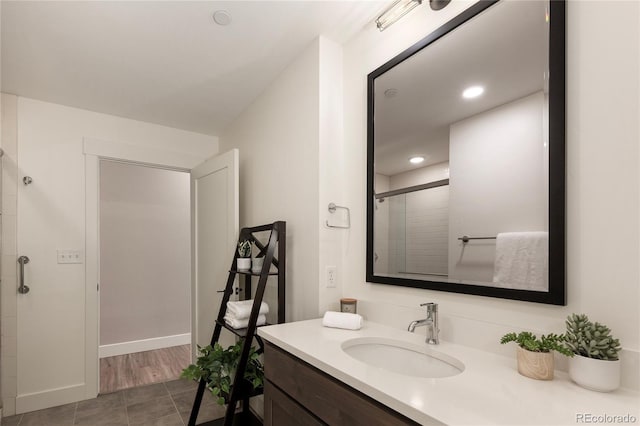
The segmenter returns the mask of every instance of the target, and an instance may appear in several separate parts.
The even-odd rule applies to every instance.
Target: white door
[[[126,145],[89,140],[84,142],[85,164],[65,164],[64,158],[56,158],[57,149],[43,152],[27,138],[20,145],[17,227],[17,256],[29,256],[29,261],[25,266],[25,283],[31,288],[27,294],[18,294],[16,311],[17,335],[16,353],[17,377],[13,378],[16,391],[16,412],[21,413],[95,397],[98,391],[98,306],[99,248],[98,223],[98,165],[101,158],[116,159],[189,171],[192,157],[178,153],[133,149]],[[224,287],[238,232],[238,206],[239,200],[238,151],[234,150],[215,157],[192,169],[192,339],[199,344],[208,344],[221,299],[216,291]],[[31,184],[23,186],[22,177],[27,174],[34,178]],[[225,333],[223,344],[234,342]],[[72,178],[84,175],[86,179]]]
[[[215,157],[196,167],[191,172],[192,261],[192,348],[196,350],[196,345],[207,346],[210,342],[222,298],[221,290],[225,287],[235,248],[239,228],[238,207],[239,202],[238,151],[233,150]],[[224,347],[234,344],[233,334],[222,332],[219,342]]]

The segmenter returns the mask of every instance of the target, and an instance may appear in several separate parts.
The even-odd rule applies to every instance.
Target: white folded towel
[[[224,319],[227,325],[228,325],[235,329],[248,328],[249,318],[241,319],[236,318],[231,316],[225,315]],[[259,315],[257,319],[256,326],[266,325],[266,315]]]
[[[227,315],[236,319],[246,319],[250,316],[254,301],[253,298],[249,300],[239,301],[231,301],[227,302]],[[269,311],[269,306],[263,301],[260,306],[259,315],[266,315]]]
[[[496,240],[496,255],[494,267],[494,282],[498,287],[539,291],[548,291],[548,232],[521,232],[499,233]]]
[[[346,329],[355,330],[359,330],[362,326],[363,317],[357,314],[340,312],[327,311],[324,315],[322,324],[326,327]]]

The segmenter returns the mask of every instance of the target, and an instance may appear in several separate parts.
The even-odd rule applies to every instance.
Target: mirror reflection
[[[549,193],[549,4],[541,1],[498,2],[376,78],[373,82],[373,161],[374,165],[372,274],[383,282],[385,277],[545,292],[549,291],[548,267]]]

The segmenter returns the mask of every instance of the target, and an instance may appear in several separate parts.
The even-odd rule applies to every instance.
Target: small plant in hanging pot
[[[237,264],[237,269],[240,271],[248,271],[251,267],[251,242],[248,240],[243,240],[238,243],[238,247],[237,249],[238,253]]]
[[[581,386],[588,389],[603,392],[610,392],[620,387],[620,362],[618,354],[621,349],[620,342],[611,335],[611,330],[606,326],[597,322],[591,322],[585,314],[572,314],[566,318],[566,344],[576,356],[571,359],[569,365],[569,375],[572,381]]]
[[[198,347],[199,355],[195,364],[190,365],[182,371],[181,378],[199,381],[204,378],[207,387],[212,393],[220,405],[227,403],[232,389],[232,385],[241,354],[243,341],[240,341],[224,350],[217,342],[214,346]],[[250,350],[247,364],[244,375],[244,380],[239,384],[242,397],[260,394],[264,384],[264,368],[253,345]]]
[[[552,350],[564,355],[573,356],[573,353],[567,348],[563,344],[565,337],[561,335],[552,334],[542,335],[539,339],[534,333],[523,331],[518,334],[514,333],[505,334],[501,339],[500,343],[505,344],[509,342],[515,342],[518,344],[517,351],[517,366],[519,374],[538,380],[551,380],[554,376],[554,360]]]

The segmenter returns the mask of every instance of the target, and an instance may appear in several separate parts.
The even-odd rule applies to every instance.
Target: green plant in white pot
[[[251,242],[248,240],[243,240],[238,243],[238,247],[237,270],[242,271],[248,271],[251,267]]]
[[[611,330],[606,326],[597,322],[591,322],[585,314],[572,314],[566,318],[566,344],[576,356],[570,360],[569,369],[570,378],[579,385],[588,389],[603,392],[610,392],[620,387],[620,362],[618,354],[621,349],[620,342],[611,335]]]

